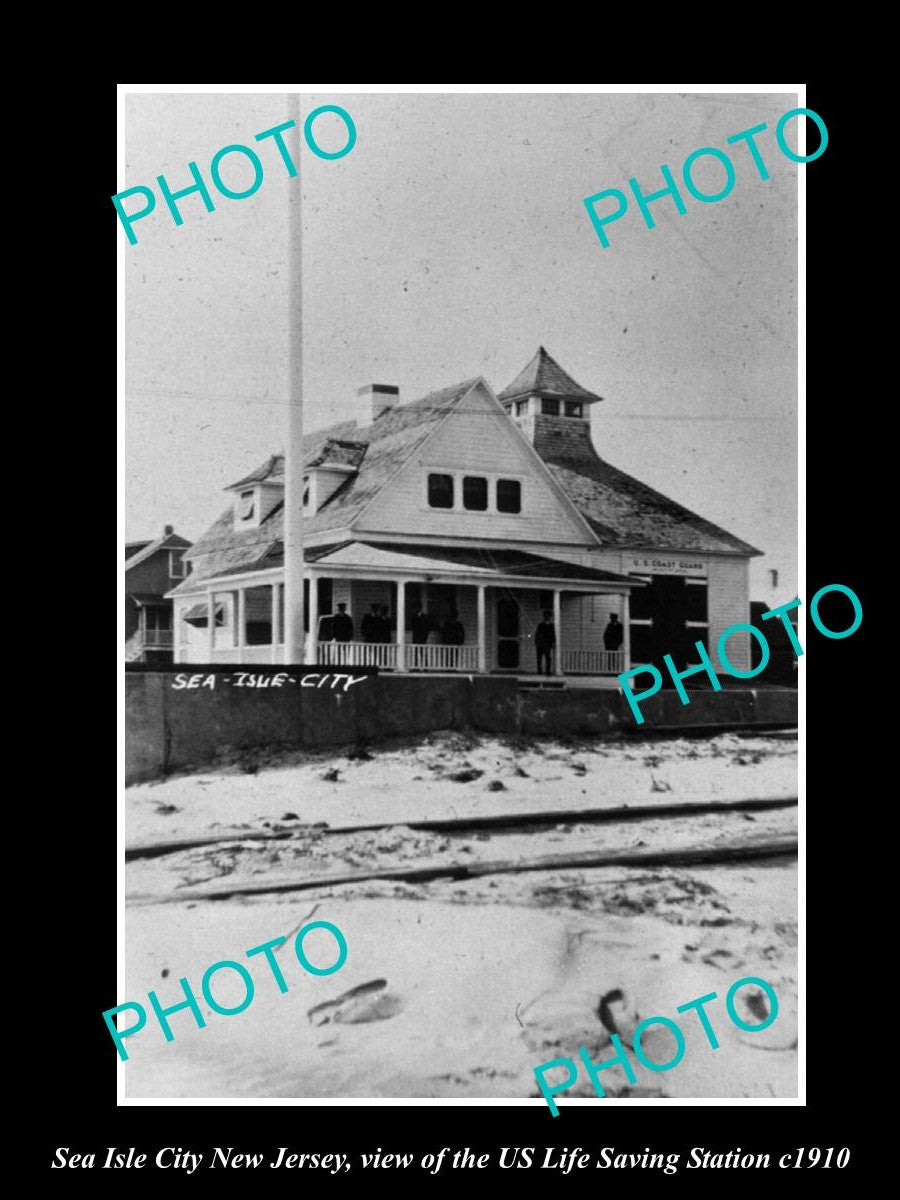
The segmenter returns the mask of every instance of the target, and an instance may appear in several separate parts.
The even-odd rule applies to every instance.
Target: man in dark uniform
[[[371,612],[364,615],[361,622],[361,633],[363,641],[369,643],[374,643],[379,641],[380,618],[379,613],[380,606],[376,603],[371,603]]]
[[[380,609],[379,622],[378,630],[379,634],[378,641],[384,644],[391,643],[392,633],[389,605],[382,605]]]
[[[412,619],[412,640],[414,644],[426,644],[432,627],[431,619],[421,603]]]
[[[338,611],[332,619],[331,626],[332,639],[339,642],[348,642],[353,640],[354,630],[352,618],[346,612],[346,603],[341,602],[337,606]]]
[[[445,645],[460,645],[464,644],[465,638],[465,632],[456,608],[452,608],[450,612],[449,618],[445,623],[442,630],[442,643]]]
[[[534,636],[537,660],[537,672],[542,674],[542,662],[545,666],[545,674],[549,676],[551,672],[551,659],[552,653],[556,646],[556,632],[551,610],[545,609],[543,613],[543,620],[537,625]]]
[[[604,631],[603,636],[604,647],[608,651],[616,651],[620,649],[622,645],[624,637],[624,628],[620,622],[617,614],[613,613],[609,617],[609,622]]]

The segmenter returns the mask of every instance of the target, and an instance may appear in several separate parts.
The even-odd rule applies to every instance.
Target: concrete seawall
[[[704,690],[691,691],[691,703],[684,707],[674,691],[662,691],[641,705],[646,721],[639,728],[619,690],[565,689],[559,691],[521,689],[515,678],[475,676],[428,677],[372,675],[345,691],[342,683],[332,686],[271,685],[274,669],[261,669],[270,686],[233,686],[233,673],[193,666],[195,687],[185,687],[183,674],[151,671],[126,672],[126,783],[159,777],[174,770],[207,765],[226,749],[328,747],[454,728],[469,728],[491,733],[555,736],[576,734],[597,736],[685,729],[791,725],[797,724],[797,693],[794,689],[742,687],[715,692]]]

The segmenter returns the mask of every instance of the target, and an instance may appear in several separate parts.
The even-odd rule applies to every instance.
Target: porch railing
[[[625,654],[623,650],[613,651],[594,649],[563,649],[561,655],[561,665],[563,674],[618,675],[626,670]]]
[[[330,642],[317,642],[316,651],[316,660],[321,666],[376,667],[382,669],[397,669],[398,647],[396,643]],[[405,670],[410,671],[455,671],[471,673],[478,670],[478,645],[413,644],[407,643],[404,647],[405,653]]]
[[[395,669],[397,664],[397,645],[392,643],[330,642],[317,642],[316,651],[316,662],[320,665],[354,667],[374,667],[382,669]]]
[[[405,647],[407,670],[446,671],[476,672],[478,668],[478,644],[464,645],[422,644],[410,644]]]

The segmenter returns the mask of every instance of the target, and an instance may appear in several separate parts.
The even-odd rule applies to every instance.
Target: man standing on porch
[[[337,604],[338,611],[332,620],[332,636],[334,640],[341,642],[348,642],[353,640],[353,620],[346,611],[347,606],[345,602],[341,602]]]
[[[381,629],[380,605],[377,603],[370,604],[371,612],[364,615],[361,622],[361,633],[363,641],[369,643],[375,643],[379,641],[380,627]]]
[[[459,619],[458,610],[454,607],[450,610],[450,614],[442,629],[442,643],[445,645],[463,645],[465,641],[465,633],[463,625]]]
[[[543,620],[537,625],[534,636],[537,660],[537,672],[542,674],[542,661],[545,665],[544,673],[549,676],[551,672],[551,658],[556,645],[556,630],[552,618],[552,611],[546,608],[543,612]]]
[[[429,616],[425,610],[424,605],[420,602],[414,615],[412,621],[412,639],[414,644],[426,644],[432,628],[432,622]]]
[[[624,634],[624,629],[616,613],[612,613],[609,618],[609,622],[604,631],[603,636],[604,648],[608,651],[618,651],[622,645]]]

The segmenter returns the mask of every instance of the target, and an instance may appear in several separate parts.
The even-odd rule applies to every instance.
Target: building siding
[[[748,624],[750,620],[749,591],[749,560],[742,558],[710,558],[709,563],[709,582],[708,597],[709,619],[709,643],[710,657],[716,662],[716,647],[719,636],[729,626],[737,623]],[[750,633],[740,632],[730,636],[727,645],[728,659],[734,667],[740,670],[750,670]],[[727,676],[724,670],[720,674]]]
[[[355,531],[395,532],[405,538],[419,534],[486,539],[516,543],[541,541],[587,546],[595,541],[554,487],[517,429],[493,399],[476,387],[463,399],[460,412],[451,414],[415,452],[391,484],[378,496],[355,523]],[[428,472],[444,470],[490,477],[491,504],[485,513],[428,508],[426,496],[426,479]],[[493,478],[499,475],[522,479],[522,513],[512,515],[493,512]]]

